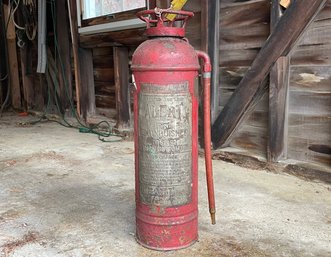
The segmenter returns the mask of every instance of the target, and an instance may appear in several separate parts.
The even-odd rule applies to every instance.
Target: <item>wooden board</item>
[[[251,4],[255,3],[259,3],[270,2],[267,0],[235,0],[221,0],[221,8],[234,7],[241,7],[243,5]]]
[[[117,121],[116,127],[121,129],[126,128],[130,128],[131,124],[130,96],[129,93],[129,79],[130,75],[129,70],[129,59],[128,48],[124,47],[114,47],[114,73],[115,81],[116,99]]]
[[[316,45],[331,44],[331,26],[330,22],[328,22],[329,26],[318,26],[320,27],[313,26],[307,30],[298,43],[299,46],[306,45]]]
[[[114,82],[114,68],[110,68],[106,67],[108,68],[95,68],[93,72],[94,74],[95,81],[102,82]]]
[[[330,115],[331,111],[331,92],[314,92],[292,91],[290,88],[290,93],[289,97],[290,101],[289,111],[290,113],[310,115]]]
[[[120,45],[137,46],[141,43],[147,39],[144,35],[145,30],[144,28],[142,29],[131,29],[120,31],[116,31],[97,34],[87,35],[80,35],[80,46],[85,48],[106,47]]]
[[[225,50],[220,50],[220,54],[219,58],[220,60],[220,65],[221,67],[228,66],[233,67],[250,66],[255,58],[258,52],[259,52],[259,48],[255,48],[251,49],[245,49]]]
[[[65,108],[70,107],[69,99],[73,98],[72,97],[72,79],[71,68],[70,47],[70,34],[69,30],[70,28],[67,9],[66,7],[67,5],[66,0],[59,0],[55,3],[57,4],[56,13],[57,17],[62,17],[57,19],[56,20],[57,35],[58,45],[58,49],[61,60],[61,62],[59,61],[57,66],[59,75],[59,86],[61,91],[60,96],[61,105]]]
[[[96,111],[95,96],[95,92],[93,72],[93,61],[92,50],[90,49],[81,49],[80,47],[79,52],[80,71],[81,75],[81,86],[80,84],[81,90],[80,98],[81,107],[81,111],[82,115],[85,120],[90,116],[94,115]]]
[[[327,65],[331,65],[331,44],[325,44],[327,45],[320,44],[322,45],[313,45],[299,46],[295,48],[291,55],[291,65],[296,66],[310,66],[323,65],[323,66]]]
[[[114,60],[113,47],[102,47],[98,48],[92,48],[93,56],[93,69],[95,89],[96,99],[96,106],[104,108],[115,108],[116,104],[115,95],[114,67]]]
[[[220,18],[221,16],[220,25],[220,29],[225,28],[248,27],[254,25],[263,23],[268,24],[270,19],[269,15],[270,11],[270,1],[246,1],[241,3],[240,5],[224,6],[224,1],[221,1]]]
[[[237,132],[235,137],[231,142],[230,146],[235,148],[244,149],[248,151],[252,154],[254,155],[265,156],[266,151],[267,139],[267,127],[258,127],[247,125],[243,125],[239,131]]]
[[[8,24],[7,33],[7,43],[9,63],[10,88],[11,98],[11,103],[13,108],[16,109],[22,109],[21,97],[20,86],[18,66],[18,61],[16,45],[16,39],[15,28],[13,23],[11,19]],[[9,11],[8,6],[4,4],[3,6],[4,16],[4,20],[7,21],[9,16],[8,9]]]
[[[220,32],[220,50],[231,50],[259,48],[264,44],[270,33],[269,24],[260,23],[262,24],[251,25],[246,27],[230,28],[223,28]]]
[[[102,95],[95,95],[96,99],[96,106],[102,108],[116,108],[116,101],[114,97],[115,96],[108,95],[110,96]]]
[[[269,112],[268,133],[267,156],[267,160],[270,162],[277,162],[282,159],[286,159],[287,151],[287,142],[286,144],[287,136],[288,110],[288,96],[289,80],[288,82],[290,66],[289,56],[282,56],[277,59],[270,72],[269,79],[270,77],[269,90]],[[271,12],[270,28],[272,32],[276,28],[277,24],[283,15],[283,11],[281,7],[282,1],[272,1]],[[283,4],[287,8],[291,1],[288,1]]]
[[[290,104],[289,110],[288,147],[288,157],[298,160],[327,164],[331,166],[331,137],[330,133],[331,129],[331,66],[315,66],[295,67],[291,67],[289,102]]]
[[[331,65],[329,66],[303,66],[305,67],[299,66],[292,66],[291,69],[290,83],[291,87],[291,91],[300,91],[314,94],[315,93],[331,92]],[[331,98],[330,101],[331,103]]]

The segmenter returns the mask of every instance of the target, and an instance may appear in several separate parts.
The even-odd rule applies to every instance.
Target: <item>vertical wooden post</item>
[[[59,79],[60,95],[61,103],[64,108],[67,108],[69,105],[68,97],[72,99],[72,79],[71,66],[70,49],[69,28],[69,24],[67,8],[66,0],[56,0],[57,9],[56,7],[57,22],[56,27],[57,25],[57,36],[59,49],[59,53],[62,63],[58,62]]]
[[[70,28],[71,32],[72,44],[74,60],[75,82],[77,108],[77,110],[78,115],[81,116],[80,91],[81,91],[81,76],[80,71],[79,56],[79,52],[78,39],[79,41],[78,32],[77,16],[76,5],[76,1],[68,0],[68,9],[70,21]]]
[[[283,158],[286,158],[287,152],[287,146],[286,142],[287,136],[287,114],[288,106],[289,62],[289,56],[281,56],[273,66],[270,72],[269,101],[269,132],[267,152],[267,159],[272,162],[276,162]],[[272,1],[271,10],[271,20],[270,24],[272,32],[283,13],[283,12],[278,0],[276,1]]]
[[[16,109],[22,109],[21,99],[20,84],[19,79],[18,62],[16,46],[16,40],[15,27],[12,21],[13,20],[10,20],[8,25],[7,32],[7,42],[9,62],[9,72],[8,76],[10,76],[10,83],[11,103],[13,108]],[[4,4],[4,14],[6,26],[9,17],[8,6]]]
[[[80,93],[81,113],[85,120],[90,116],[94,115],[96,111],[95,96],[94,76],[93,73],[93,58],[91,49],[87,49],[79,48],[79,62],[81,78],[81,95]]]
[[[219,110],[219,32],[220,28],[219,25],[220,1],[209,0],[207,1],[202,0],[201,5],[202,9],[201,20],[202,50],[207,52],[210,57],[212,64],[211,91],[211,119],[213,123]]]
[[[131,114],[130,107],[130,102],[129,79],[129,63],[128,48],[124,47],[114,47],[114,65],[115,87],[116,102],[117,116],[117,128],[130,128],[130,118]]]
[[[28,60],[28,51],[32,51],[29,43],[28,41],[25,46],[22,48],[20,50],[21,67],[22,83],[23,93],[26,106],[26,110],[30,110],[33,109],[35,103],[34,99],[35,99],[33,78],[32,79],[31,74],[27,74]]]

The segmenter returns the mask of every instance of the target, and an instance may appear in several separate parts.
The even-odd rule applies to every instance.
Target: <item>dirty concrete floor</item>
[[[304,181],[288,175],[273,174],[263,171],[250,170],[220,161],[214,161],[215,184],[217,203],[217,226],[210,225],[207,207],[203,159],[200,159],[199,229],[200,240],[191,247],[175,252],[157,252],[146,249],[136,243],[134,235],[135,229],[134,206],[134,162],[132,142],[110,143],[101,143],[95,135],[78,133],[76,130],[64,128],[55,123],[46,123],[29,126],[25,126],[19,123],[35,119],[31,117],[19,118],[9,114],[0,119],[0,256],[67,257],[110,256],[231,256],[331,256],[331,190],[329,185]]]

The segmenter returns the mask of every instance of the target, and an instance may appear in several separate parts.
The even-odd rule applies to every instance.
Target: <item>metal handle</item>
[[[211,217],[211,221],[213,225],[216,224],[216,220],[215,216],[216,212],[215,203],[214,189],[213,176],[212,166],[211,149],[211,126],[210,101],[211,69],[211,65],[209,56],[204,52],[200,51],[196,51],[198,57],[203,60],[203,69],[204,95],[204,100],[203,104],[204,114],[204,139],[206,174],[207,186],[208,194],[209,210]]]
[[[194,12],[182,11],[177,11],[169,9],[164,9],[156,8],[154,9],[148,10],[144,10],[137,13],[137,17],[143,21],[146,22],[147,28],[151,28],[151,24],[157,24],[157,26],[162,25],[167,22],[171,27],[175,21],[183,21],[183,23],[182,27],[184,28],[188,19],[194,16]],[[173,14],[178,15],[173,21],[169,20],[164,16],[167,14]]]

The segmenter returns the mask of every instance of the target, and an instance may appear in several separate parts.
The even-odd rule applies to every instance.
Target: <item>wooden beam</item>
[[[76,1],[68,0],[67,0],[70,26],[72,43],[73,54],[74,60],[75,82],[76,95],[77,109],[78,116],[81,116],[80,93],[81,91],[81,76],[80,72],[79,55],[79,43],[77,17],[76,5]]]
[[[79,48],[80,74],[81,72],[81,92],[80,96],[81,110],[82,115],[85,120],[89,117],[94,115],[96,113],[95,94],[94,78],[93,71],[93,58],[91,49],[87,49]]]
[[[207,53],[209,54],[212,64],[211,90],[211,119],[213,123],[219,112],[219,90],[219,45],[220,47],[219,38],[219,32],[220,28],[219,24],[220,18],[220,1],[209,0],[209,5],[208,7],[209,11],[208,20],[208,28],[209,32],[208,37],[208,45],[209,45]]]
[[[124,47],[114,47],[114,69],[116,97],[117,122],[116,127],[123,129],[130,127],[130,119],[131,115],[130,106],[129,78],[129,63],[128,48]]]
[[[60,95],[61,106],[65,108],[69,108],[69,98],[72,99],[72,78],[71,65],[70,48],[69,27],[70,27],[69,23],[66,0],[59,0],[55,2],[57,6],[56,11],[57,18],[56,21],[58,45],[59,54],[62,62],[58,62],[59,79]]]
[[[20,48],[21,69],[22,82],[22,86],[24,99],[26,110],[32,110],[35,104],[35,99],[34,84],[33,77],[27,72],[28,68],[28,57],[29,51],[32,51],[31,46],[31,45],[28,41],[25,46],[22,48]]]
[[[228,145],[231,140],[233,135],[237,129],[253,110],[253,106],[259,101],[261,94],[257,94],[263,86],[263,82],[269,73],[272,66],[280,56],[284,56],[288,54],[295,45],[301,35],[320,10],[325,4],[327,0],[318,0],[314,1],[306,0],[300,0],[292,3],[277,24],[277,25],[254,60],[251,67],[239,84],[213,125],[212,130],[212,139],[214,148]]]
[[[270,73],[269,98],[269,133],[267,151],[267,157],[268,161],[276,162],[282,159],[286,158],[287,152],[287,145],[286,141],[287,137],[288,98],[289,70],[289,58],[285,56],[279,58],[273,67]]]
[[[9,20],[7,31],[7,43],[9,63],[9,69],[10,83],[11,103],[13,108],[16,109],[22,109],[21,97],[20,86],[18,66],[18,60],[16,46],[16,40],[15,27],[13,22],[12,19]],[[8,5],[4,4],[3,6],[4,10],[4,21],[8,21],[9,16],[9,12]]]
[[[212,64],[211,91],[211,118],[213,122],[216,118],[217,113],[218,115],[219,105],[219,29],[220,29],[219,25],[220,1],[208,0],[209,1],[201,0],[201,50],[207,52],[210,57]]]
[[[276,162],[283,158],[286,158],[287,152],[287,145],[286,141],[287,135],[287,122],[288,98],[289,70],[290,56],[281,56],[273,66],[270,72],[269,99],[269,131],[267,151],[267,160],[270,162]],[[283,14],[280,4],[280,0],[272,1],[270,27],[271,31],[273,31]]]

